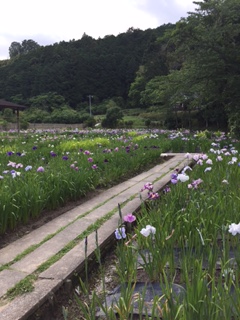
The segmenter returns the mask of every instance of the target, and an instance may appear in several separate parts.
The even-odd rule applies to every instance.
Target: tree
[[[113,106],[115,107],[111,107],[107,110],[106,117],[103,119],[102,124],[103,127],[114,128],[116,128],[119,121],[123,119],[123,114],[122,109],[117,106]]]
[[[238,106],[240,102],[240,95],[239,91],[240,81],[240,9],[240,2],[237,0],[205,0],[202,2],[195,2],[199,7],[186,18],[179,21],[171,35],[169,46],[174,49],[170,54],[171,61],[178,60],[178,71],[169,75],[171,81],[175,82],[175,98],[181,96],[190,98],[188,105],[194,107],[197,103],[201,110],[205,108],[211,109],[223,107],[228,114],[229,126],[234,125],[230,123],[235,117],[239,118],[240,112]],[[177,84],[177,79],[180,75],[181,82]]]
[[[48,112],[52,112],[55,108],[57,109],[64,105],[65,104],[65,100],[63,96],[56,94],[58,93],[53,92],[49,92],[44,94],[43,94],[33,97],[30,99],[29,100],[30,103],[32,108],[38,108],[42,110],[44,110]]]
[[[23,40],[21,46],[22,47],[21,50],[21,54],[28,54],[28,53],[38,49],[39,47],[40,49],[40,45],[35,41],[31,39],[27,40]]]
[[[38,43],[33,40],[29,39],[30,40],[23,40],[22,43],[16,42],[12,42],[9,48],[9,53],[10,59],[15,58],[13,57],[19,56],[24,54],[28,54],[30,52],[35,50],[39,48],[40,46]]]
[[[140,101],[141,96],[141,92],[144,91],[146,83],[145,70],[144,66],[140,66],[138,71],[137,71],[135,80],[131,84],[128,96],[129,98],[129,102],[130,106],[134,108],[138,108],[142,106],[141,102]]]
[[[11,59],[21,54],[22,47],[20,43],[18,42],[12,42],[9,48],[9,55],[10,59]]]

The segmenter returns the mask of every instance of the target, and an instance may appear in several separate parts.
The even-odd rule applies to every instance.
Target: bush
[[[29,123],[25,120],[21,120],[20,123],[20,129],[25,130],[29,128]]]
[[[116,128],[120,119],[121,121],[123,117],[123,113],[121,109],[122,108],[116,107],[112,107],[110,108],[109,108],[106,114],[106,116],[102,121],[102,127],[107,128]]]
[[[93,116],[89,116],[88,119],[87,118],[84,122],[84,127],[91,127],[91,128],[95,126],[96,122],[96,121]]]

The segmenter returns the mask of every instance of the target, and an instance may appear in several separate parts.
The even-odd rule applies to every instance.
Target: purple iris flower
[[[165,193],[169,193],[171,190],[169,186],[167,184],[166,186],[163,190],[164,195]]]
[[[142,191],[147,190],[152,191],[153,189],[153,184],[151,182],[147,182],[147,184],[146,182],[141,190]]]
[[[51,151],[50,154],[52,157],[56,157],[57,155],[57,154]]]
[[[199,178],[199,179],[193,181],[192,184],[191,184],[194,189],[197,189],[199,185],[200,184],[204,181],[203,180]]]
[[[36,150],[37,148],[37,146],[33,146],[32,149],[32,150]]]
[[[171,182],[172,184],[176,184],[178,180],[177,179],[177,174],[176,173],[172,173],[171,176]]]
[[[68,160],[68,157],[66,155],[62,157],[62,160]]]
[[[96,164],[93,164],[92,166],[92,170],[93,168],[94,170],[98,168]]]
[[[148,199],[153,200],[154,200],[159,198],[159,194],[156,192],[148,192]]]
[[[16,154],[17,156],[21,156],[21,152],[17,152]]]
[[[41,165],[39,168],[38,166],[37,172],[44,172],[45,171],[43,167]]]
[[[10,151],[8,152],[7,153],[8,157],[9,156],[13,155],[13,153],[14,152]]]
[[[126,231],[124,227],[121,227],[115,230],[115,236],[117,240],[124,239],[126,238]]]

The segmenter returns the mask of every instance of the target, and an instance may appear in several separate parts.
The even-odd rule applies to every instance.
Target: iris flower
[[[16,163],[11,161],[10,160],[8,164],[7,165],[7,166],[16,167]]]
[[[119,227],[121,228],[117,228],[115,231],[115,236],[117,240],[124,239],[126,238],[126,232],[125,227]]]
[[[136,218],[133,214],[130,213],[128,214],[125,216],[124,216],[123,220],[126,222],[132,223],[133,222],[137,219]]]
[[[166,186],[163,190],[164,195],[165,194],[170,192],[171,190],[169,186],[167,184]]]
[[[142,230],[140,232],[143,236],[148,237],[150,234],[155,235],[156,231],[156,228],[150,225],[147,225],[146,228],[142,228]]]
[[[234,237],[236,234],[240,234],[240,223],[236,224],[237,223],[233,223],[229,225],[229,233],[231,233]]]
[[[56,157],[57,155],[55,152],[51,151],[50,154],[52,157]]]
[[[200,179],[195,180],[190,184],[188,186],[189,189],[193,188],[196,189],[199,187],[197,186],[203,182],[203,180],[199,178]]]
[[[187,170],[193,171],[191,170],[193,169],[189,166],[185,166],[183,170],[182,171],[182,172],[184,175]]]
[[[146,182],[141,190],[142,191],[147,190],[152,191],[153,189],[153,184],[151,182],[147,182],[147,184]]]
[[[23,164],[19,163],[17,165],[16,163],[16,168],[22,168],[23,166]]]
[[[21,173],[14,170],[12,170],[11,173],[12,174],[12,178],[16,178],[16,177],[21,175]]]
[[[159,194],[156,192],[148,192],[148,199],[153,200],[154,200],[159,198]]]
[[[209,158],[206,162],[206,164],[211,165],[213,164],[212,160],[210,159]]]
[[[177,176],[177,180],[183,182],[185,182],[189,180],[189,176],[185,174],[178,174]]]
[[[227,180],[225,179],[221,181],[223,182],[221,183],[228,184],[229,184]]]

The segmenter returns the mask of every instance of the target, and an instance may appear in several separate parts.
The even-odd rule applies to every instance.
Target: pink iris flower
[[[137,219],[136,218],[133,214],[129,213],[131,214],[126,214],[128,215],[124,216],[123,220],[126,222],[132,223],[133,222]]]

